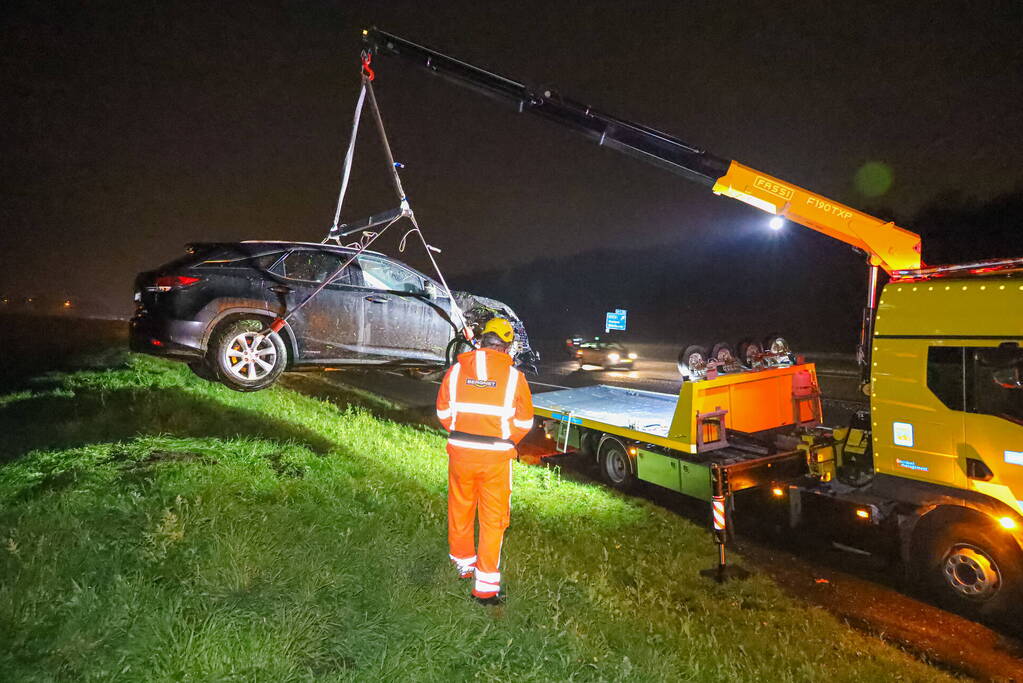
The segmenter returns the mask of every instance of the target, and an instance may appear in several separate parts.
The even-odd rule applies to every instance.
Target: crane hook
[[[372,53],[366,50],[362,51],[362,74],[367,80],[372,81],[375,79],[375,73],[371,67]]]

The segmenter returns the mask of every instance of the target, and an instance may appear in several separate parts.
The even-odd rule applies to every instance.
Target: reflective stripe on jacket
[[[442,381],[437,400],[437,415],[444,427],[450,432],[449,445],[459,450],[496,460],[513,457],[514,447],[531,429],[533,421],[533,409],[528,384],[520,372],[512,366],[512,358],[507,354],[491,349],[479,349],[460,354],[456,364],[451,367]]]

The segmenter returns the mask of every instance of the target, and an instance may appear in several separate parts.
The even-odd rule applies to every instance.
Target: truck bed
[[[680,399],[674,395],[602,385],[535,394],[532,398],[538,415],[556,421],[558,429],[547,434],[560,453],[577,447],[580,428],[618,435],[635,444],[639,478],[701,499],[710,500],[714,472],[722,471],[727,479],[723,487],[730,493],[773,483],[793,480],[806,473],[806,456],[792,446],[779,448],[777,444],[761,442],[751,435],[736,433],[719,448],[698,452],[689,442],[668,436]],[[657,445],[669,450],[658,450]]]
[[[555,419],[584,419],[606,425],[610,425],[662,438],[667,437],[678,401],[678,396],[654,392],[601,385],[555,391],[534,395],[534,406],[551,412],[551,417]]]

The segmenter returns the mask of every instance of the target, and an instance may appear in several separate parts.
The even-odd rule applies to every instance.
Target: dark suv
[[[461,349],[451,318],[451,300],[435,281],[395,259],[366,250],[306,306],[293,315],[279,333],[267,333],[270,322],[294,309],[356,252],[352,249],[321,244],[253,241],[236,243],[203,243],[187,245],[187,255],[137,276],[135,283],[136,312],[130,323],[131,350],[182,360],[202,378],[219,381],[236,390],[252,391],[271,386],[283,371],[345,366],[403,368],[421,375],[444,368]],[[500,302],[459,292],[452,293],[471,324],[478,329],[493,316],[507,317],[516,329],[516,342],[512,352],[518,364],[529,365],[535,358],[521,323],[512,310]]]

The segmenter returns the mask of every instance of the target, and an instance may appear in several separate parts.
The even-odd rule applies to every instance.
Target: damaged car
[[[467,345],[452,318],[452,301],[440,284],[402,262],[380,253],[324,244],[275,241],[248,241],[232,243],[197,243],[186,246],[186,255],[136,277],[134,297],[136,309],[130,323],[130,349],[185,362],[197,375],[239,391],[255,391],[271,386],[283,372],[335,368],[402,370],[422,377],[442,372]],[[520,319],[503,302],[462,292],[451,293],[477,335],[490,317],[507,317],[517,332],[512,355],[522,369],[533,368],[537,360]],[[277,332],[269,331],[270,322],[293,311],[354,255],[355,259]]]

